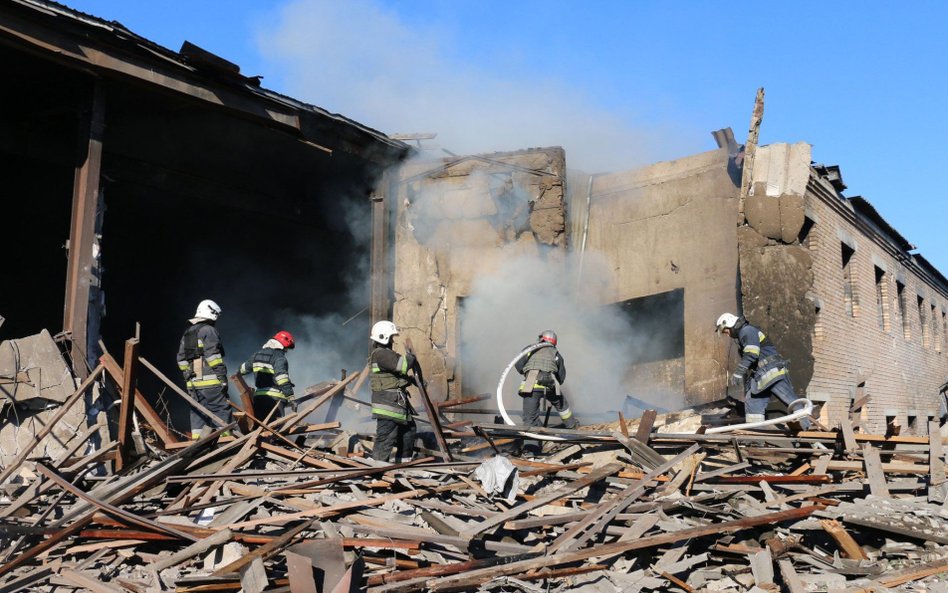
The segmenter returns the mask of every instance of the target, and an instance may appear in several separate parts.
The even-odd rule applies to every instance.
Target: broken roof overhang
[[[308,144],[327,151],[337,150],[358,155],[373,161],[395,161],[405,158],[411,146],[345,117],[261,87],[258,78],[242,76],[237,66],[186,42],[182,49],[185,53],[175,52],[132,32],[119,23],[106,21],[49,0],[14,0],[2,8],[3,17],[0,21],[0,42],[39,54],[102,76],[130,79],[181,94],[292,134]]]
[[[902,251],[907,252],[917,248],[912,244],[884,219],[872,205],[863,196],[854,196],[849,198],[843,198],[850,203],[853,208],[856,215],[868,223],[885,236]]]

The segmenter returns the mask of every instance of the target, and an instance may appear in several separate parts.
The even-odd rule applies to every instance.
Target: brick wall
[[[904,252],[899,262],[897,250],[880,238],[879,234],[859,223],[849,204],[832,194],[821,180],[814,180],[806,193],[807,214],[814,223],[804,244],[808,246],[813,260],[813,297],[819,308],[813,339],[814,373],[808,388],[808,396],[829,396],[828,410],[830,421],[845,417],[858,385],[864,381],[864,392],[870,396],[865,425],[870,432],[884,431],[887,415],[894,415],[902,428],[902,434],[926,434],[928,416],[940,414],[936,391],[948,374],[948,355],[945,351],[946,338],[942,315],[948,308],[948,299],[943,291],[925,281]],[[849,261],[851,289],[846,288],[843,265],[843,244],[854,250]],[[923,332],[919,311],[919,296],[929,327]],[[897,282],[903,285],[904,315],[900,310]]]

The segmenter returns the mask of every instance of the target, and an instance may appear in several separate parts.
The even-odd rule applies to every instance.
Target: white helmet
[[[393,322],[386,320],[375,322],[371,330],[370,339],[375,342],[384,345],[389,345],[392,336],[398,334],[398,329]]]
[[[219,317],[221,313],[221,308],[214,300],[206,299],[201,301],[197,307],[195,314],[195,318],[208,319],[206,320],[216,321]]]
[[[723,332],[724,329],[732,329],[736,325],[738,321],[738,317],[731,313],[724,313],[717,319],[716,326],[716,330],[719,332]]]

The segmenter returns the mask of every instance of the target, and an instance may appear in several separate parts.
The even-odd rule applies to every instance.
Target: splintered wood
[[[644,414],[642,418],[576,430],[480,424],[447,415],[484,397],[430,403],[420,417],[422,439],[438,449],[418,446],[411,461],[386,465],[365,457],[373,435],[344,433],[339,422],[308,424],[310,413],[352,400],[351,383],[360,373],[305,389],[299,411],[277,419],[253,418],[247,386],[234,425],[215,419],[215,430],[196,441],[180,442],[135,386],[135,373],[157,372],[129,343],[121,366],[109,355],[63,406],[69,406],[97,381],[105,381],[122,408],[116,441],[85,447],[92,430],[81,431],[61,459],[30,457],[35,445],[2,470],[4,498],[0,502],[0,593],[78,591],[140,593],[219,591],[275,592],[554,591],[878,591],[941,584],[948,569],[948,511],[944,510],[945,471],[940,426],[932,422],[929,436],[864,434],[846,420],[830,432],[776,430],[713,435],[682,429],[697,413]],[[522,459],[511,452],[531,432],[544,436],[543,455]],[[145,432],[147,448],[133,445]]]

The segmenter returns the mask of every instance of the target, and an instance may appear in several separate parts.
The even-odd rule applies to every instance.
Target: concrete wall
[[[745,202],[746,223],[738,231],[742,312],[751,323],[761,328],[774,343],[780,353],[790,364],[791,380],[798,395],[805,395],[813,372],[812,331],[815,321],[815,308],[811,291],[813,283],[812,260],[808,250],[799,244],[799,235],[805,220],[805,193],[810,174],[810,146],[804,143],[793,144],[778,144],[759,147],[756,156],[750,193]]]
[[[884,431],[887,415],[895,415],[903,434],[927,434],[927,415],[939,416],[938,388],[948,376],[948,358],[943,314],[948,310],[948,296],[917,274],[907,253],[898,258],[893,248],[860,225],[849,204],[831,195],[824,182],[812,181],[806,197],[807,208],[814,221],[807,243],[813,260],[814,292],[820,309],[813,332],[814,373],[808,389],[810,395],[829,398],[828,415],[830,420],[847,417],[848,408],[860,383],[864,383],[864,392],[870,396],[866,426],[870,432]],[[842,268],[841,245],[844,241],[856,248],[851,258],[852,306],[848,306]],[[929,319],[929,328],[924,341],[917,297],[923,296],[923,306]],[[896,282],[903,283],[906,300],[905,315],[900,314]],[[881,283],[882,307],[877,303],[875,267],[885,271]],[[934,303],[938,322],[931,323],[931,307]],[[910,426],[909,415],[916,416],[916,421]]]
[[[684,288],[685,345],[683,365],[670,362],[657,374],[651,369],[629,369],[629,376],[638,380],[659,375],[672,384],[653,386],[659,391],[667,389],[686,395],[686,403],[709,401],[725,396],[727,362],[730,342],[714,334],[714,323],[720,312],[736,310],[738,263],[736,225],[738,189],[728,174],[728,156],[725,148],[672,161],[659,163],[643,169],[594,177],[585,250],[604,254],[615,272],[615,302]],[[575,190],[574,201],[586,199],[586,186]],[[642,392],[643,385],[630,385],[631,392]],[[576,237],[573,244],[581,245],[581,237]]]
[[[460,369],[457,364],[459,332],[459,302],[469,294],[472,281],[480,274],[499,264],[501,259],[519,254],[536,255],[541,251],[565,254],[567,242],[565,200],[565,154],[559,147],[429,161],[413,161],[402,167],[394,205],[396,214],[395,233],[393,318],[404,336],[411,339],[425,371],[430,395],[435,400],[462,396]]]

